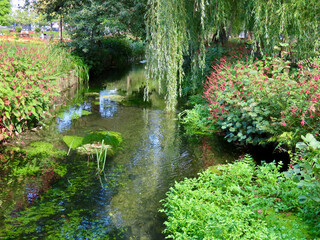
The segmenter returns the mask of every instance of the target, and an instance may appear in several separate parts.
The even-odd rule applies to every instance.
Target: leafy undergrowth
[[[320,208],[315,202],[311,201],[302,205],[299,201],[299,197],[304,190],[297,187],[292,178],[288,179],[279,171],[281,166],[273,163],[256,166],[251,158],[247,156],[244,159],[233,164],[221,165],[207,170],[200,174],[198,178],[188,179],[176,184],[167,194],[162,210],[168,217],[165,231],[167,238],[178,239],[291,239],[314,239],[320,237],[317,224],[320,220],[319,214]]]

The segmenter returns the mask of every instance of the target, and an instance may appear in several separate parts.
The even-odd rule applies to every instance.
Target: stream
[[[26,179],[13,178],[12,183],[0,184],[3,191],[1,207],[0,239],[136,239],[140,240],[164,239],[163,231],[165,218],[161,213],[161,199],[165,198],[165,194],[174,183],[188,177],[195,177],[201,170],[212,165],[232,162],[239,154],[219,137],[214,136],[191,139],[183,134],[183,128],[179,125],[177,114],[168,114],[164,112],[165,103],[154,87],[148,103],[143,102],[144,65],[135,65],[126,71],[110,73],[91,82],[89,91],[77,100],[69,101],[68,105],[59,113],[51,125],[24,140],[27,146],[33,141],[43,141],[51,143],[57,148],[70,153],[59,161],[59,171],[63,173],[61,177],[51,177],[49,186],[42,186],[50,176],[49,172],[41,177],[30,177]],[[95,159],[80,155],[66,146],[62,140],[63,136],[84,136],[90,132],[102,130],[121,132],[124,142],[122,149],[113,156],[107,159],[107,165],[104,172],[98,176]],[[123,104],[105,96],[118,96],[128,99]]]

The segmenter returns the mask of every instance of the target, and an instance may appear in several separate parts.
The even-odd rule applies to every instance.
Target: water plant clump
[[[102,141],[105,150],[108,150],[108,155],[112,155],[120,148],[123,141],[121,134],[117,132],[109,131],[94,131],[96,132],[91,132],[85,136],[84,137],[74,136],[65,136],[64,135],[63,140],[70,149],[76,150],[80,152],[80,153],[91,154],[96,154],[96,150],[101,148],[102,146]]]

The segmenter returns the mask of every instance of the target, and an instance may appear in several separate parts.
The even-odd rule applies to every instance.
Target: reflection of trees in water
[[[72,121],[74,119],[80,118],[82,115],[83,110],[91,112],[92,111],[91,108],[92,108],[91,103],[84,102],[82,105],[75,107],[69,107],[68,110],[64,111],[61,115],[61,116],[57,118],[57,127],[59,132],[63,132],[71,129]]]
[[[68,175],[64,181],[59,181],[55,187],[42,194],[35,205],[10,216],[0,226],[0,239],[110,239],[122,239],[123,231],[115,227],[110,216],[98,212],[110,199],[111,191],[107,192],[102,190],[98,180],[95,176],[96,170],[96,166],[94,162],[88,162],[83,159],[74,159],[68,165]],[[28,199],[34,191],[33,186],[28,186]]]
[[[160,206],[159,202],[169,187],[168,181],[170,177],[175,175],[174,171],[176,170],[174,166],[179,165],[179,160],[180,140],[176,133],[176,122],[173,116],[167,115],[161,111],[157,111],[144,109],[141,116],[144,123],[141,129],[136,129],[138,139],[132,136],[132,139],[127,139],[127,143],[135,146],[130,148],[136,150],[125,159],[127,166],[126,179],[132,179],[128,183],[119,189],[117,195],[113,196],[111,203],[111,212],[114,217],[114,221],[119,223],[124,227],[128,228],[129,234],[139,239],[160,239],[162,222],[159,218],[158,209]],[[126,156],[118,156],[122,159]]]
[[[113,95],[117,93],[117,90],[102,90],[101,92],[100,90],[99,105],[99,110],[101,117],[106,118],[112,118],[117,111],[118,110],[117,105],[118,104],[114,101],[110,101],[112,100],[105,98],[105,96]]]

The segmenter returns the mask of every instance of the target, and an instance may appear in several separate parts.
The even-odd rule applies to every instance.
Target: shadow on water
[[[238,155],[237,150],[231,147],[218,137],[204,137],[197,141],[193,141],[182,135],[176,114],[168,114],[163,111],[164,103],[156,91],[152,92],[149,103],[144,105],[141,102],[141,92],[144,82],[144,67],[140,66],[132,69],[126,73],[112,77],[100,78],[92,84],[93,88],[87,98],[77,105],[68,106],[57,118],[55,124],[43,132],[38,133],[38,137],[45,141],[56,141],[58,146],[64,146],[61,140],[63,136],[83,136],[92,131],[103,130],[120,132],[125,142],[121,151],[113,157],[108,159],[108,165],[105,172],[99,177],[96,173],[96,167],[94,159],[78,155],[73,150],[68,157],[60,159],[59,163],[65,170],[66,174],[58,180],[51,188],[41,194],[34,204],[26,206],[18,211],[13,211],[4,219],[4,224],[0,225],[0,238],[9,239],[140,239],[164,239],[163,230],[163,217],[158,211],[161,207],[160,200],[164,198],[165,194],[174,183],[187,177],[195,177],[200,170],[212,165],[233,161]]]

